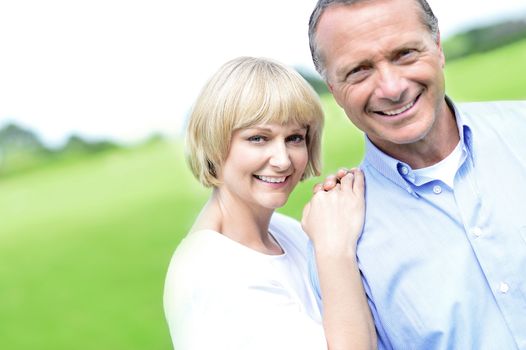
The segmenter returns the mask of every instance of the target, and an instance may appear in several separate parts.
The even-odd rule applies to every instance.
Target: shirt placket
[[[511,237],[506,237],[506,226],[492,220],[492,210],[481,195],[472,159],[468,157],[459,172],[454,189],[455,198],[462,220],[465,233],[471,245],[479,264],[503,317],[519,348],[526,348],[526,339],[520,335],[526,326],[526,309],[525,298],[518,287],[520,276],[516,275],[517,266],[505,248],[509,246]]]

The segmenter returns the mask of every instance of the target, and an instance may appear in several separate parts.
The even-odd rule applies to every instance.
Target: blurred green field
[[[450,63],[446,63],[446,89],[450,97],[458,101],[516,100],[521,99],[526,99],[526,70],[524,66],[526,62],[526,39],[496,50],[481,54],[472,55],[464,59],[456,60]]]
[[[170,349],[171,345],[162,310],[162,293],[165,271],[174,248],[188,229],[208,195],[191,176],[184,163],[181,143],[158,142],[138,148],[113,151],[83,161],[67,163],[0,180],[0,349],[18,350],[27,349],[127,349]],[[448,93],[457,100],[526,99],[526,78],[522,63],[526,61],[526,41],[497,51],[453,62],[447,69]],[[332,173],[340,166],[356,166],[363,155],[363,139],[360,132],[351,125],[330,96],[323,96],[327,117],[324,138],[324,174]],[[316,179],[301,184],[281,211],[298,218]]]
[[[176,145],[159,144],[133,151],[119,151],[91,160],[8,179],[0,184],[0,210],[2,218],[0,242],[0,349],[169,349],[169,342],[161,310],[161,298],[164,271],[167,261],[183,230],[191,220],[205,192],[189,180]]]
[[[187,231],[208,195],[191,176],[185,165],[181,143],[159,142],[139,149],[114,151],[85,161],[69,163],[1,180],[0,185],[0,211],[1,215],[0,256],[0,349],[170,349],[170,342],[162,311],[162,291],[165,272],[172,253],[178,242]],[[333,171],[341,164],[356,165],[362,151],[360,134],[339,114],[328,119],[329,129],[344,129],[349,132],[330,131],[335,136],[326,143],[325,153],[337,153],[341,156],[328,162],[326,171]],[[313,185],[313,180],[302,185],[283,211],[298,217]],[[335,110],[335,105],[328,105],[327,110]]]

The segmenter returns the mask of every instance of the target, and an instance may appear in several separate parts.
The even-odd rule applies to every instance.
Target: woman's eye
[[[260,135],[255,135],[250,137],[249,136],[248,141],[251,142],[256,143],[260,143],[265,141],[265,137]]]
[[[303,143],[301,142],[305,141],[305,136],[298,134],[294,134],[296,135],[292,135],[288,137],[287,138],[287,142],[298,143]]]

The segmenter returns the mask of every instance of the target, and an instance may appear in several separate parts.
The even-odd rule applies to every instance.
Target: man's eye
[[[287,137],[287,142],[297,143],[301,143],[306,140],[304,136],[299,134],[295,134]]]
[[[351,75],[356,74],[362,73],[363,72],[367,70],[367,67],[365,66],[359,66],[351,70],[349,74]]]
[[[352,69],[348,74],[346,80],[352,82],[358,82],[366,78],[368,73],[368,71],[369,73],[371,66],[362,65]]]
[[[413,49],[406,49],[399,51],[397,55],[397,59],[406,59],[411,57],[417,52]]]

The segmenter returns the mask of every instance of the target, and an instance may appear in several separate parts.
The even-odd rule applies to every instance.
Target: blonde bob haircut
[[[228,155],[232,135],[234,131],[266,123],[275,123],[281,125],[295,123],[307,128],[306,141],[309,159],[302,179],[320,174],[321,162],[321,136],[323,125],[323,113],[318,95],[306,81],[295,71],[269,59],[248,57],[239,57],[224,64],[212,77],[204,87],[195,103],[189,119],[186,138],[187,161],[195,177],[206,187],[217,186],[221,183],[218,176]]]

